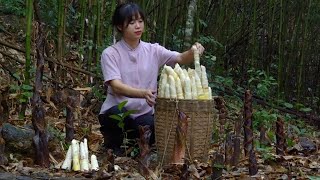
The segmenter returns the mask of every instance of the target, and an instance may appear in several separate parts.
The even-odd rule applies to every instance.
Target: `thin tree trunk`
[[[57,25],[58,31],[57,46],[56,50],[57,60],[61,63],[65,62],[63,61],[65,50],[65,32],[66,10],[65,6],[66,4],[66,0],[61,0],[59,1],[58,2],[58,27]],[[57,69],[57,76],[55,77],[59,78],[62,82],[65,81],[66,77],[65,73],[63,68],[59,67]]]
[[[87,7],[86,6],[86,0],[81,0],[80,3],[80,22],[79,22],[81,26],[79,27],[81,27],[80,32],[79,45],[78,43],[79,47],[79,52],[80,56],[78,64],[81,66],[79,67],[81,67],[83,59],[84,49],[83,43],[84,41],[85,22],[86,12]]]
[[[65,0],[61,0],[59,1],[58,2],[58,32],[57,49],[57,60],[61,62],[63,62],[64,47],[64,43],[65,35],[64,36],[65,30]]]
[[[32,49],[31,42],[32,22],[33,14],[33,0],[27,0],[26,17],[27,24],[26,33],[26,45],[25,43],[26,49],[25,55],[26,57],[25,70],[24,75],[25,73],[25,79],[24,84],[28,86],[30,86],[30,81],[31,77],[30,73],[31,67],[31,53]],[[29,97],[23,96],[23,100],[19,114],[19,118],[22,119],[23,119],[25,115],[25,111],[28,103]],[[21,90],[24,91],[28,91],[30,90],[24,89]]]
[[[188,9],[187,18],[186,22],[185,31],[184,48],[186,49],[190,48],[192,41],[192,36],[194,28],[194,17],[197,10],[197,0],[191,0]]]
[[[164,25],[163,36],[162,45],[165,46],[166,44],[167,33],[168,29],[167,30],[168,24],[168,19],[170,11],[169,11],[171,4],[171,0],[166,0],[166,6],[165,10]]]
[[[303,91],[303,84],[304,84],[303,80],[303,76],[305,61],[304,63],[305,55],[305,51],[307,44],[307,32],[309,24],[308,20],[309,20],[310,11],[312,2],[312,0],[309,0],[308,5],[308,9],[307,14],[304,20],[304,26],[303,35],[301,51],[300,56],[298,75],[298,87],[297,92],[298,102],[302,101],[301,100],[301,96]]]
[[[280,12],[279,29],[278,46],[278,58],[279,56],[278,63],[278,98],[280,98],[284,88],[283,85],[283,69],[284,71],[283,64],[283,44],[282,46],[283,38],[282,36],[283,32],[283,13],[284,9],[283,4],[283,0],[280,0]]]

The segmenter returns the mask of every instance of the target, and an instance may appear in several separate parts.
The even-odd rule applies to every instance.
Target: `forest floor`
[[[48,101],[44,104],[46,111],[46,119],[48,123],[48,129],[53,138],[50,138],[49,142],[50,160],[51,164],[49,168],[43,168],[36,165],[34,161],[35,158],[32,144],[24,144],[20,146],[19,141],[14,143],[19,145],[10,145],[10,142],[6,142],[5,154],[9,162],[0,166],[0,179],[145,179],[141,174],[141,164],[139,164],[138,148],[136,146],[130,149],[130,153],[124,157],[115,157],[114,162],[110,163],[109,155],[103,147],[103,139],[99,129],[99,124],[97,119],[97,115],[101,102],[92,96],[92,89],[87,87],[77,88],[83,94],[81,102],[87,100],[89,105],[82,107],[76,114],[74,123],[75,131],[75,139],[82,141],[84,137],[88,138],[89,149],[89,153],[97,155],[100,167],[98,172],[85,173],[61,170],[60,167],[65,157],[68,146],[64,143],[66,114],[65,109],[56,107],[52,102]],[[276,155],[274,142],[272,139],[268,148],[256,148],[256,155],[258,167],[258,172],[255,176],[250,176],[248,171],[248,158],[241,153],[239,163],[233,166],[226,164],[217,169],[223,170],[221,179],[320,179],[320,131],[313,126],[303,125],[304,131],[300,130],[298,135],[295,130],[292,136],[293,145],[287,149],[284,156]],[[191,162],[187,165],[177,164],[170,164],[163,166],[159,166],[157,152],[155,146],[150,154],[150,164],[148,169],[149,179],[184,179],[186,174],[188,174],[189,179],[210,179],[213,172],[218,167],[213,167],[212,157],[217,152],[221,152],[225,144],[222,136],[218,141],[213,141],[209,149],[208,157],[208,161],[203,162],[197,161]],[[27,129],[32,129],[32,106],[27,106],[25,121],[18,118],[20,90],[10,90],[8,103],[9,107],[9,119],[6,123],[14,126],[20,131],[24,131]],[[5,41],[17,47],[24,47],[24,40],[23,35],[16,30],[20,28],[12,25],[21,23],[6,19],[2,16],[0,22],[5,22],[0,33],[0,40]],[[13,70],[5,68],[3,63],[0,66],[0,88],[11,87],[17,83],[8,71]],[[12,65],[16,74],[23,74],[23,65],[16,63],[12,63],[12,59],[0,53],[0,61]],[[0,44],[0,50],[8,52],[19,60],[24,61],[24,54]],[[45,88],[43,95],[45,97],[52,95],[48,88]],[[32,142],[32,136],[27,136],[22,141]],[[45,87],[50,86],[50,81],[46,80]],[[234,103],[225,98],[226,104]],[[292,123],[296,122],[293,118]],[[256,133],[255,137],[259,137]]]

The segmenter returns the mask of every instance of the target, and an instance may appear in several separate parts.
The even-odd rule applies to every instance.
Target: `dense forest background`
[[[316,77],[320,71],[320,62],[317,49],[319,49],[319,17],[320,2],[309,0],[302,3],[295,1],[274,0],[234,1],[213,0],[207,1],[191,0],[187,1],[183,0],[174,1],[136,0],[144,9],[147,17],[146,24],[146,31],[143,36],[143,40],[151,42],[157,42],[172,50],[182,51],[188,48],[193,42],[198,41],[204,45],[206,52],[200,61],[208,68],[210,84],[218,90],[225,86],[232,88],[234,92],[249,88],[257,95],[269,102],[289,108],[315,113],[320,111],[320,79]],[[35,45],[35,38],[40,25],[35,22],[40,22],[45,24],[44,30],[46,42],[46,56],[51,57],[62,63],[72,61],[78,69],[85,70],[87,84],[100,84],[101,74],[99,65],[100,55],[103,49],[113,43],[113,29],[110,25],[111,15],[118,1],[94,0],[65,0],[57,1],[27,0],[6,1],[1,0],[1,12],[5,14],[14,14],[22,19],[12,19],[21,25],[15,32],[26,31],[30,39],[26,44],[22,41],[21,47],[26,47],[26,64],[25,83],[28,84],[31,73],[27,73],[35,61],[29,54]],[[67,82],[68,78],[59,74],[55,77],[61,78],[61,82]],[[58,70],[51,67],[51,72]],[[84,82],[80,77],[79,82]],[[33,10],[33,4],[37,4]],[[72,86],[78,86],[75,82]],[[56,79],[52,73],[52,78]]]

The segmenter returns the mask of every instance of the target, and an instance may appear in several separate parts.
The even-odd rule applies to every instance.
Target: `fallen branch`
[[[77,72],[81,72],[81,73],[89,75],[95,77],[97,77],[97,75],[91,72],[78,68],[74,67],[75,66],[70,65],[60,62],[59,62],[52,58],[46,57],[44,57],[45,60],[62,66],[70,69]],[[16,50],[21,52],[25,53],[25,49],[18,47],[8,43],[9,42],[7,42],[0,40],[0,44],[2,44],[2,45]],[[34,55],[33,51],[32,53],[31,51],[31,55]],[[24,65],[24,62],[23,63]]]

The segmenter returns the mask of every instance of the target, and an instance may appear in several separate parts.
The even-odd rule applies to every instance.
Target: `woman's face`
[[[140,40],[142,34],[144,30],[144,22],[140,15],[138,17],[134,16],[133,15],[132,20],[124,24],[122,31],[123,37],[129,40]]]

